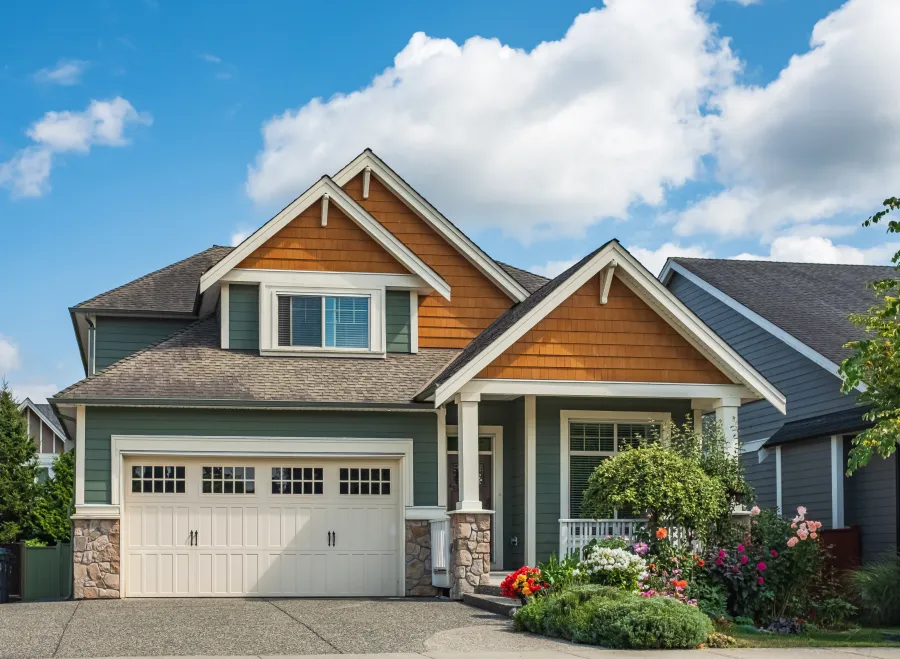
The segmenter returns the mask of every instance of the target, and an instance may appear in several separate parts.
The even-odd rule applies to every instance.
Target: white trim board
[[[671,422],[671,412],[625,412],[586,410],[560,410],[560,519],[570,519],[569,489],[570,485],[570,421],[586,421],[616,423],[660,423],[664,434],[667,422]]]
[[[559,305],[566,300],[613,261],[617,262],[615,275],[686,340],[734,382],[743,384],[756,397],[765,399],[784,414],[786,410],[785,397],[722,339],[696,317],[692,312],[641,265],[631,254],[615,241],[611,241],[555,290],[532,308],[511,327],[506,330],[490,345],[435,390],[435,405],[439,406],[460,390],[472,379]]]
[[[27,407],[29,409],[33,411],[39,418],[51,431],[58,438],[63,441],[65,451],[67,440],[64,434],[58,431],[56,427],[37,407],[30,398],[27,398],[17,407],[20,412]]]
[[[498,380],[472,379],[460,391],[467,393],[478,393],[484,395],[520,396],[528,394],[554,396],[616,397],[627,398],[706,399],[711,401],[723,398],[738,398],[748,400],[756,400],[755,396],[743,385],[726,385],[679,383],[605,382],[592,381],[496,379]]]
[[[838,377],[839,365],[829,359],[789,333],[720,290],[689,270],[674,262],[670,258],[667,262],[659,276],[660,281],[667,285],[673,273],[677,273],[705,292],[746,318],[828,372]],[[856,388],[860,391],[865,391],[865,385],[861,383]]]
[[[366,169],[399,198],[415,213],[514,301],[520,302],[530,295],[521,285],[409,185],[404,180],[369,149],[366,150],[336,173],[333,178],[336,185],[343,186]]]
[[[450,285],[348,195],[330,177],[324,176],[245,240],[202,276],[200,280],[200,293],[204,292],[222,279],[224,275],[233,269],[245,258],[275,235],[291,221],[326,194],[333,203],[399,262],[413,273],[419,276],[432,288],[445,298],[450,300]]]

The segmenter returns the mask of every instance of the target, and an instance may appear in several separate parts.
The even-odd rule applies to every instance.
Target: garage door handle
[[[333,544],[333,546],[336,546],[336,532],[332,532]]]
[[[331,531],[327,532],[328,541],[328,545],[330,548],[331,544]]]

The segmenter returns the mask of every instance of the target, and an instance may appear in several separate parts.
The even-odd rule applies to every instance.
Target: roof
[[[864,312],[878,301],[866,285],[869,281],[898,277],[898,271],[889,266],[873,266],[682,258],[672,258],[672,262],[686,269],[734,300],[770,322],[834,363],[839,363],[850,354],[843,346],[848,342],[864,337],[863,331],[848,321],[849,313]]]
[[[164,340],[119,361],[92,377],[82,380],[57,394],[53,399],[57,404],[63,401],[116,399],[132,401],[153,399],[160,403],[189,400],[211,400],[253,403],[335,403],[384,405],[389,404],[409,405],[418,390],[457,354],[459,350],[443,349],[422,349],[416,354],[389,353],[384,359],[358,358],[264,357],[253,351],[224,350],[220,348],[218,328],[214,315],[195,322]]]
[[[864,420],[862,416],[871,408],[867,407],[856,407],[807,419],[803,419],[786,423],[764,443],[762,447],[772,447],[799,440],[848,433],[861,430],[873,426],[872,422]]]
[[[94,297],[75,306],[72,310],[107,310],[185,314],[195,315],[199,293],[199,281],[202,274],[231,252],[234,248],[223,246],[214,246],[178,262],[148,274],[112,290]]]
[[[470,342],[455,359],[428,385],[427,389],[420,393],[419,398],[423,398],[430,394],[434,389],[447,381],[489,347],[492,343],[513,326],[531,310],[549,296],[570,278],[576,274],[582,267],[611,242],[618,242],[613,239],[594,250],[555,278],[550,280],[522,302],[515,305],[509,309]]]
[[[26,407],[30,407],[51,426],[54,431],[61,437],[65,437],[65,432],[58,418],[54,412],[50,404],[35,404],[30,398],[26,398],[19,406],[20,411]]]
[[[527,271],[517,267],[498,261],[495,262],[521,285],[531,295],[535,292],[551,279]]]

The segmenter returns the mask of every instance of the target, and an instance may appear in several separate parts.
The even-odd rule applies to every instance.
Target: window
[[[255,467],[223,466],[202,466],[202,493],[207,494],[255,494]]]
[[[181,494],[185,493],[185,466],[138,465],[132,466],[131,475],[131,493]]]
[[[272,494],[307,494],[320,495],[324,494],[323,475],[323,467],[277,467],[272,469]]]
[[[358,349],[369,349],[369,335],[370,297],[352,296],[298,296],[278,296],[278,346],[287,346],[317,348]]]
[[[656,438],[661,431],[661,424],[598,422],[570,421],[569,426],[569,514],[572,519],[580,518],[583,492],[586,488],[589,477],[602,462],[627,446],[635,446],[642,441],[650,441]],[[629,511],[616,511],[616,518],[626,518],[631,516]]]
[[[387,468],[341,468],[339,474],[339,491],[341,495],[391,495],[391,470]]]

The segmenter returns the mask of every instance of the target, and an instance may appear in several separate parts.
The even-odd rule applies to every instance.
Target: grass
[[[858,628],[840,632],[834,631],[813,630],[795,635],[779,634],[750,631],[746,629],[733,626],[717,630],[732,636],[744,647],[765,648],[794,647],[900,647],[900,642],[893,642],[885,640],[882,633],[887,632],[900,636],[900,628]]]

